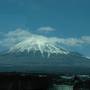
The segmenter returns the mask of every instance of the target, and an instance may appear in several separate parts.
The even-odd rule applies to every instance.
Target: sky
[[[11,32],[15,33],[14,31],[18,29],[22,30],[20,32],[24,31],[28,31],[27,30],[35,34],[38,34],[49,37],[58,37],[59,39],[63,39],[65,43],[69,49],[79,52],[85,55],[86,56],[90,57],[90,0],[0,0],[0,40],[1,44],[5,44],[6,42],[5,43],[7,36],[10,40],[11,37],[5,35]],[[74,43],[71,46],[70,44]],[[67,45],[68,43],[69,45]]]

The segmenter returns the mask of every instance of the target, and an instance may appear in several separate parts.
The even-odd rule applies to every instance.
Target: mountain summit
[[[62,48],[60,48],[60,47],[56,41],[52,41],[52,39],[49,39],[45,37],[36,35],[31,35],[33,36],[29,37],[22,41],[18,43],[12,47],[10,48],[9,52],[22,52],[27,51],[27,53],[34,52],[34,53],[38,51],[40,51],[40,52],[42,55],[42,57],[44,53],[47,53],[48,57],[52,54],[66,54],[70,53],[66,50]]]

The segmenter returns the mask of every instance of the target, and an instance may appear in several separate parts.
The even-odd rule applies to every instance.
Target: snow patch
[[[57,41],[53,40],[50,38],[44,37],[46,36],[36,35],[31,35],[31,36],[21,41],[9,49],[9,52],[22,52],[27,51],[28,53],[34,51],[32,52],[40,51],[42,56],[43,56],[43,53],[46,52],[48,56],[48,57],[52,54],[59,54],[57,53],[62,54],[66,54],[70,53],[66,50],[60,47],[59,43]]]

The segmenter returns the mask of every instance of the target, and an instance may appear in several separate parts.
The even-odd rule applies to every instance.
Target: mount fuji
[[[5,52],[1,52],[0,55],[0,71],[3,72],[7,72],[5,71],[12,72],[25,72],[48,73],[90,73],[90,59],[87,58],[80,54],[76,52],[72,52],[65,49],[61,47],[57,41],[53,39],[49,39],[45,37],[36,35],[29,36],[31,37],[26,38],[13,46],[14,47],[9,48],[9,50]]]

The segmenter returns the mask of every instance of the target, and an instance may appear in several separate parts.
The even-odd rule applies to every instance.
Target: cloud
[[[51,32],[55,31],[55,29],[49,26],[45,27],[41,27],[37,29],[37,31],[42,32]]]
[[[6,47],[9,48],[21,41],[25,39],[30,36],[31,36],[31,33],[28,31],[18,28],[19,29],[17,29],[13,31],[9,31],[9,32],[4,34],[3,37],[5,37],[1,40],[0,41],[0,46]]]
[[[29,31],[18,28],[19,29],[17,29],[13,31],[9,31],[9,32],[4,34],[4,38],[0,40],[0,48],[1,46],[9,49],[10,48],[22,41],[28,38],[28,37],[32,37],[32,35],[37,36],[43,37],[48,39],[46,40],[49,40],[56,43],[61,46],[62,46],[77,47],[85,45],[89,45],[90,43],[90,36],[83,36],[79,38],[72,38],[74,37],[67,38],[53,37],[48,37],[41,35],[33,34]]]
[[[90,59],[90,56],[86,56],[86,58]]]
[[[85,43],[90,44],[90,36],[82,36],[81,38],[84,42]]]
[[[69,38],[65,39],[64,38],[60,39],[60,42],[68,46],[79,46],[84,44],[83,40],[75,38]]]

